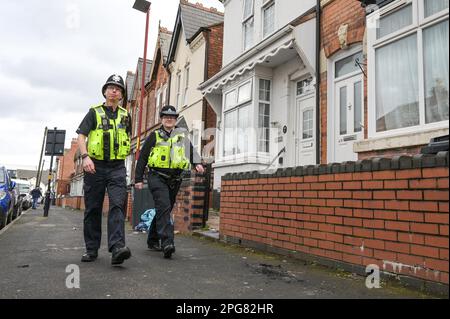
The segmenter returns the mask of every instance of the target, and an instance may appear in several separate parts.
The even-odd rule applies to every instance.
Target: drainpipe
[[[210,44],[211,29],[206,29],[203,31],[203,35],[206,41],[205,42],[205,54],[204,73],[204,77],[203,81],[206,82],[209,78],[209,66]],[[206,99],[207,98],[203,97],[202,106],[202,121],[204,125],[204,129],[206,130],[207,129],[206,125],[207,117],[207,104]],[[203,146],[207,143],[202,138],[201,145],[201,150],[203,150]]]
[[[202,228],[206,227],[206,223],[209,218],[209,196],[211,191],[210,187],[211,175],[211,166],[208,164],[205,171],[204,178],[205,193],[204,194],[203,213]],[[210,42],[211,30],[206,28],[203,34],[206,40],[205,49],[204,79],[204,81],[208,80],[209,76],[209,64],[210,46]],[[202,120],[205,130],[207,129],[206,125],[207,117],[207,102],[205,97],[203,97],[202,106]],[[200,145],[200,151],[203,152],[203,148],[206,143],[202,137]]]
[[[320,157],[321,153],[320,151],[321,143],[320,129],[321,125],[320,120],[320,81],[321,83],[320,74],[320,46],[321,42],[320,29],[321,20],[320,0],[317,0],[316,5],[316,164],[320,164],[321,161]]]

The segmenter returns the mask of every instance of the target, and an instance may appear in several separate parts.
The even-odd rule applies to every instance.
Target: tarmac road
[[[0,234],[0,268],[2,272],[0,279],[0,298],[62,298],[96,298],[105,299],[114,298],[217,299],[229,299],[242,298],[249,299],[360,298],[429,298],[433,296],[423,294],[417,291],[391,285],[382,285],[382,289],[368,289],[365,285],[365,278],[332,270],[324,267],[309,265],[297,260],[255,252],[251,250],[202,238],[184,235],[176,235],[176,252],[170,260],[164,259],[161,253],[146,250],[146,234],[134,232],[127,228],[127,244],[132,252],[132,257],[119,267],[112,267],[106,245],[106,218],[104,218],[102,246],[98,260],[92,263],[81,263],[80,259],[84,249],[82,225],[83,212],[51,206],[48,218],[44,218],[42,209],[28,210],[10,227]],[[79,288],[66,288],[66,278],[73,273],[73,269],[65,270],[70,265],[77,265],[80,271]]]

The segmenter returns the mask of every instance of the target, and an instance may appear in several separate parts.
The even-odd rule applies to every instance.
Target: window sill
[[[410,133],[401,134],[393,136],[371,138],[364,140],[359,141],[354,143],[354,152],[358,153],[397,148],[406,147],[419,146],[428,144],[431,138],[435,137],[449,134],[449,128],[447,127],[445,128],[437,128],[424,131],[420,132]]]
[[[260,153],[260,152],[256,154],[254,153],[241,154],[233,156],[229,156],[218,159],[216,161],[213,165],[213,168],[225,167],[243,165],[248,165],[252,164],[261,165],[268,165],[271,159],[269,153]]]

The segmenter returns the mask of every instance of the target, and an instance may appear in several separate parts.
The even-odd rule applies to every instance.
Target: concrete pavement
[[[243,298],[260,299],[295,298],[429,298],[433,296],[389,284],[383,284],[381,289],[367,289],[364,278],[314,265],[307,265],[298,260],[294,260],[275,255],[264,254],[240,247],[191,236],[177,235],[175,239],[177,251],[171,260],[163,259],[162,253],[148,251],[146,245],[146,234],[135,233],[128,227],[127,232],[127,244],[132,252],[132,257],[119,267],[112,267],[106,245],[106,218],[104,218],[102,246],[98,260],[92,263],[81,263],[80,258],[84,250],[82,225],[83,213],[75,210],[59,208],[52,206],[48,218],[44,218],[42,209],[29,210],[13,225],[0,235],[0,298],[171,298],[188,299],[209,298],[226,299]],[[66,272],[67,265],[78,265],[80,272],[80,288],[66,288],[66,279],[73,271]]]

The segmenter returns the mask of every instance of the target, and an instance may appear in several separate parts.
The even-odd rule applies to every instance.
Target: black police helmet
[[[105,98],[106,98],[105,92],[108,85],[115,85],[121,88],[122,90],[122,98],[124,95],[125,91],[125,87],[123,79],[120,75],[114,74],[108,78],[106,82],[103,86],[102,89],[102,93]]]
[[[175,107],[171,105],[167,105],[163,107],[160,112],[160,117],[161,119],[164,115],[169,116],[174,116],[178,118],[179,114],[177,112]]]

